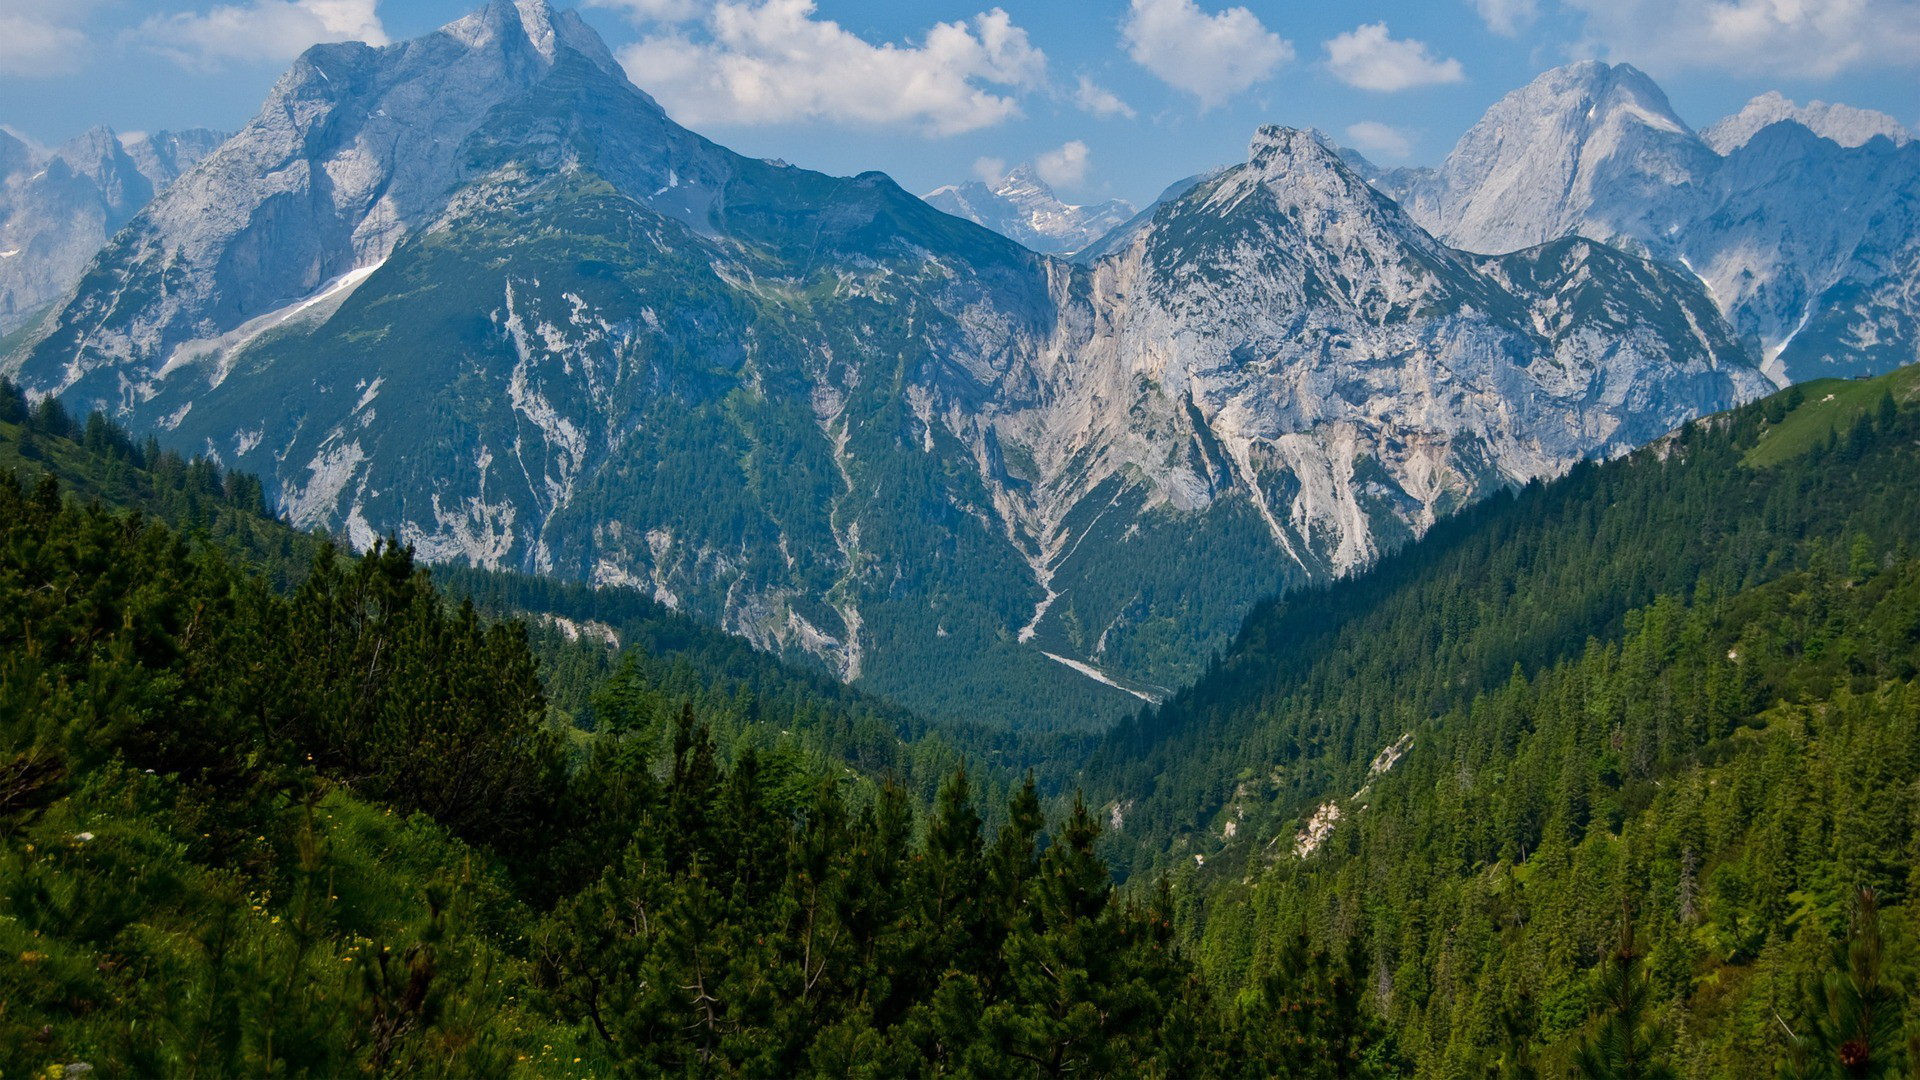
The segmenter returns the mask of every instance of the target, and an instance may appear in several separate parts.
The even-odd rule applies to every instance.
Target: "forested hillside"
[[[682,693],[639,661],[621,664],[581,705],[592,731],[549,704],[525,629],[443,594],[404,550],[382,545],[355,559],[271,521],[247,481],[135,446],[103,422],[81,425],[2,394],[0,507],[0,1070],[15,1075],[243,1075],[389,1073],[555,1076],[649,1073],[1036,1075],[1391,1068],[1392,1054],[1355,1002],[1353,958],[1312,954],[1238,1003],[1211,998],[1174,943],[1169,893],[1117,897],[1084,806],[1048,827],[1031,784],[988,813],[965,770],[951,773],[929,815],[888,776],[859,776],[790,740],[720,752],[695,703],[739,701],[745,690]],[[186,522],[177,529],[105,498]]]
[[[1368,1007],[1381,1013],[1418,1072],[1435,1075],[1554,1074],[1571,1066],[1597,1011],[1635,1018],[1614,1043],[1688,1076],[1757,1075],[1789,1062],[1789,1075],[1894,1075],[1908,1058],[1907,981],[1916,953],[1910,898],[1920,845],[1920,625],[1919,372],[1911,369],[1874,381],[1813,383],[1693,426],[1648,449],[1469,511],[1364,577],[1274,603],[1250,619],[1236,646],[1194,689],[1115,732],[1083,776],[1118,829],[1110,848],[1135,875],[1175,866],[1182,926],[1210,982],[1227,995],[1283,967],[1298,935],[1322,949],[1364,951]],[[1844,1054],[1870,1054],[1860,1070],[1834,1071]],[[1620,962],[1622,928],[1634,933],[1633,962]]]
[[[1920,508],[1906,482],[1920,464],[1920,368],[1877,380],[1812,384],[1691,427],[1640,453],[1472,508],[1367,575],[1266,606],[1199,684],[1098,742],[936,725],[763,656],[637,596],[475,571],[430,578],[403,548],[351,557],[272,518],[255,483],[0,390],[0,995],[0,1046],[10,1073],[84,1062],[108,1073],[249,1075],[287,1072],[1109,1075],[1899,1075],[1920,1057],[1908,990],[1920,952],[1911,899],[1920,860]]]

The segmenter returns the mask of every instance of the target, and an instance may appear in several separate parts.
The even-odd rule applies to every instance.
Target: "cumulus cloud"
[[[905,128],[931,135],[951,135],[991,126],[1020,114],[1017,92],[1045,85],[1047,58],[1003,10],[996,8],[967,20],[935,24],[918,45],[872,44],[833,21],[816,18],[814,0],[741,0],[715,4],[697,28],[665,28],[622,50],[619,57],[634,82],[654,95],[681,122],[691,124],[766,124],[814,121],[877,128]]]
[[[1368,155],[1392,159],[1404,159],[1412,153],[1412,141],[1409,136],[1398,129],[1378,121],[1362,121],[1348,126],[1345,131],[1348,141],[1357,149]]]
[[[1130,12],[1122,23],[1122,38],[1131,59],[1168,84],[1195,96],[1208,109],[1270,78],[1280,67],[1294,58],[1294,49],[1287,40],[1267,29],[1246,7],[1232,7],[1211,15],[1201,10],[1194,0],[1131,0]]]
[[[87,43],[87,36],[79,26],[87,3],[49,3],[44,0],[0,0],[0,76],[36,76],[66,73],[77,69]]]
[[[974,174],[981,182],[990,186],[998,185],[1007,175],[1006,161],[1002,158],[983,156],[975,160],[972,168]]]
[[[1583,13],[1588,41],[1595,51],[1663,73],[1711,67],[1740,74],[1824,78],[1863,68],[1920,68],[1920,5],[1910,0],[1566,0],[1568,6]]]
[[[188,12],[151,17],[137,30],[137,39],[189,67],[216,68],[235,63],[284,62],[315,43],[356,40],[376,45],[387,44],[388,38],[376,10],[378,0],[254,0],[249,4],[220,5],[203,12]]]
[[[1386,23],[1378,22],[1359,26],[1324,43],[1329,70],[1344,83],[1361,89],[1389,92],[1429,85],[1461,82],[1465,78],[1459,60],[1435,58],[1425,43],[1416,40],[1391,38]]]
[[[1035,170],[1043,181],[1053,188],[1077,188],[1084,183],[1088,171],[1090,154],[1087,145],[1079,140],[1070,140],[1057,149],[1040,154],[1035,161]]]
[[[1538,15],[1536,0],[1473,0],[1473,5],[1490,31],[1502,36],[1513,37],[1532,24]]]
[[[1081,75],[1073,97],[1076,105],[1084,111],[1103,118],[1120,117],[1131,119],[1136,116],[1135,110],[1111,91],[1099,85],[1085,75]]]

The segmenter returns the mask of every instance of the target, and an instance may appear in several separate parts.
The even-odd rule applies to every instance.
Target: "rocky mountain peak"
[[[1390,192],[1409,205],[1415,217],[1459,247],[1483,253],[1511,252],[1571,234],[1612,241],[1671,223],[1638,220],[1651,204],[1692,185],[1715,168],[1719,158],[1674,112],[1664,92],[1643,73],[1629,65],[1588,61],[1553,69],[1498,101],[1460,140],[1437,173],[1412,177],[1413,190]]]
[[[1320,132],[1270,124],[1259,127],[1249,142],[1248,163],[1260,168],[1286,170],[1291,168],[1297,163],[1309,169],[1317,165],[1324,167],[1329,159],[1334,159],[1335,155]]]
[[[1217,207],[1223,200],[1239,201],[1257,184],[1317,242],[1352,238],[1365,222],[1367,230],[1382,230],[1422,241],[1430,240],[1394,204],[1384,199],[1348,164],[1322,132],[1264,124],[1250,140],[1247,165],[1224,173],[1220,183],[1201,197]]]
[[[607,72],[620,72],[619,65],[596,32],[572,10],[558,11],[546,0],[491,0],[487,6],[442,28],[442,33],[475,49],[527,49],[547,66],[555,62],[562,51],[571,51],[587,58]]]
[[[1549,70],[1505,99],[1533,111],[1556,111],[1579,114],[1579,104],[1587,107],[1580,119],[1595,127],[1611,119],[1627,119],[1671,134],[1689,134],[1691,130],[1674,111],[1664,91],[1650,77],[1630,64],[1609,64],[1598,61],[1584,61]]]
[[[1912,142],[1912,133],[1896,118],[1882,112],[1815,100],[1802,107],[1775,90],[1751,99],[1740,111],[1713,124],[1702,132],[1702,137],[1718,154],[1727,155],[1745,145],[1763,129],[1780,122],[1795,123],[1843,147],[1858,147],[1877,137],[1889,137],[1897,147]]]
[[[219,145],[225,136],[207,130],[120,137],[107,127],[94,127],[55,149],[41,147],[8,131],[0,130],[0,334],[11,332],[71,287],[100,246],[155,196]]]

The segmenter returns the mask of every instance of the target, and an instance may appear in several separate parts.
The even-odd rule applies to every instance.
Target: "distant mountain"
[[[1757,101],[1709,131],[1726,156],[1676,116],[1657,85],[1630,66],[1585,62],[1549,72],[1497,102],[1459,142],[1439,170],[1381,173],[1372,179],[1433,233],[1469,251],[1511,252],[1571,235],[1590,237],[1689,269],[1700,277],[1725,315],[1780,384],[1826,375],[1880,372],[1920,358],[1920,146],[1903,140],[1860,137],[1885,123],[1874,114],[1817,104],[1802,110],[1776,96]]]
[[[1718,153],[1728,155],[1746,144],[1764,128],[1782,121],[1796,123],[1844,147],[1858,147],[1877,137],[1886,137],[1899,147],[1912,141],[1912,132],[1897,119],[1883,112],[1815,101],[1802,107],[1774,90],[1753,98],[1740,112],[1722,119],[1701,132],[1702,139]]]
[[[96,405],[267,479],[295,525],[333,529],[361,546],[392,530],[428,557],[628,588],[929,714],[1042,727],[1120,714],[1194,676],[1259,597],[1358,567],[1483,494],[1636,445],[1766,385],[1692,278],[1592,242],[1569,240],[1504,258],[1468,255],[1438,242],[1309,133],[1263,128],[1245,161],[1173,197],[1090,265],[1054,260],[931,207],[875,172],[841,179],[736,155],[674,124],[622,71],[584,23],[537,0],[496,0],[483,11],[409,43],[317,46],[293,66],[254,121],[118,233],[75,293],[6,363],[31,390]]]
[[[1059,199],[1031,165],[1019,165],[994,184],[975,181],[941,187],[923,196],[928,203],[946,212],[987,227],[1035,251],[1051,254],[1069,254],[1084,248],[1136,213],[1132,205],[1119,199],[1083,206],[1066,204]]]
[[[55,150],[45,151],[0,128],[0,336],[15,330],[77,283],[89,259],[151,199],[225,140],[224,134],[202,129],[119,136],[106,127],[95,127]]]

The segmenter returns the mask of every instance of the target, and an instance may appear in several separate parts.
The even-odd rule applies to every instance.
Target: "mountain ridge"
[[[225,134],[205,129],[120,135],[103,126],[92,128],[57,148],[42,148],[0,127],[0,338],[24,327],[79,280],[87,263],[108,239],[152,199],[225,140]]]

